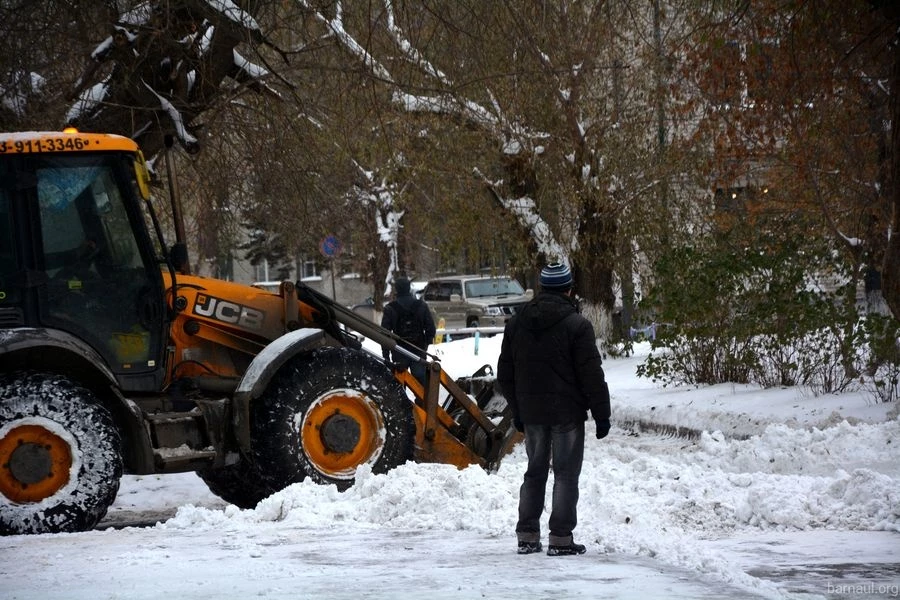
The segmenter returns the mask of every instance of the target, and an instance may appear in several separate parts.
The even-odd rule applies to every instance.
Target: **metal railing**
[[[452,328],[439,328],[435,331],[437,335],[469,335],[469,334],[473,335],[477,332],[483,334],[498,334],[504,332],[504,327],[495,326],[491,327],[474,327]]]

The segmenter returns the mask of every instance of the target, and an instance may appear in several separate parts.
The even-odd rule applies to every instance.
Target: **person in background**
[[[432,315],[425,301],[417,298],[411,294],[411,283],[408,278],[401,276],[394,280],[395,299],[385,306],[381,323],[382,327],[391,331],[407,342],[403,347],[424,358],[425,351],[435,338],[436,329]],[[425,386],[425,363],[414,361],[407,356],[397,351],[390,352],[386,346],[382,350],[385,361],[396,370],[404,370],[409,368],[411,373]]]
[[[517,527],[518,554],[527,554],[542,551],[540,524],[551,461],[554,475],[551,513],[549,519],[549,542],[547,554],[553,556],[585,554],[585,546],[574,542],[573,531],[577,523],[577,506],[584,449],[585,423],[589,410],[596,424],[596,438],[605,438],[610,430],[610,409],[609,394],[592,324],[581,315],[574,295],[572,273],[567,265],[550,263],[540,273],[541,292],[506,323],[498,362],[497,382],[512,410],[514,426],[524,433],[528,464],[520,490]]]

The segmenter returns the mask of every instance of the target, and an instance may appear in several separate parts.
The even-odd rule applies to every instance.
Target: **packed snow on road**
[[[650,347],[639,344],[634,355],[604,361],[613,401],[613,431],[604,441],[588,435],[575,539],[589,548],[582,557],[517,556],[515,538],[518,490],[526,464],[524,449],[518,445],[494,474],[475,467],[460,470],[448,465],[408,463],[384,475],[359,472],[356,485],[345,492],[309,482],[294,485],[265,499],[254,510],[241,510],[213,496],[195,474],[125,476],[115,504],[98,530],[83,533],[0,537],[0,597],[19,600],[294,598],[394,598],[411,594],[431,598],[896,598],[900,596],[900,429],[897,404],[876,403],[865,391],[819,397],[797,388],[765,390],[752,386],[723,385],[700,388],[662,388],[634,374]],[[470,374],[486,363],[495,367],[501,336],[455,341],[430,348],[453,377]]]

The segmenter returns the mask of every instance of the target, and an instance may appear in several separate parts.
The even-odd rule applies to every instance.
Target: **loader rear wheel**
[[[308,477],[318,483],[335,484],[341,491],[352,486],[359,466],[369,465],[374,473],[384,473],[412,458],[415,434],[412,406],[403,389],[384,365],[365,353],[348,348],[320,348],[285,365],[259,400],[254,404],[252,426],[254,460],[266,480],[277,490]]]
[[[0,375],[0,535],[68,532],[90,530],[101,520],[116,497],[123,468],[119,435],[109,411],[99,403],[94,394],[62,376],[33,372],[19,372]]]

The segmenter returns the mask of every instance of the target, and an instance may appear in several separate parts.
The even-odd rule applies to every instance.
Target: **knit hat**
[[[571,271],[567,265],[558,263],[554,263],[548,265],[542,269],[540,276],[540,283],[543,288],[548,290],[565,291],[572,287],[573,283],[573,279]]]
[[[409,279],[402,276],[395,279],[394,283],[396,295],[400,296],[409,295],[411,288],[411,283]]]

